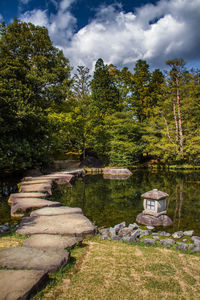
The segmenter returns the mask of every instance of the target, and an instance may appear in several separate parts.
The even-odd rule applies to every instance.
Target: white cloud
[[[200,44],[200,0],[161,0],[155,5],[149,4],[142,7],[133,12],[125,13],[120,5],[104,6],[100,7],[94,19],[86,26],[75,33],[76,19],[70,12],[71,6],[75,0],[62,0],[55,15],[48,15],[48,11],[35,10],[30,12],[26,12],[21,18],[26,21],[28,20],[38,25],[46,26],[55,45],[63,49],[64,53],[70,60],[72,65],[85,65],[91,68],[99,57],[102,57],[107,64],[112,63],[119,66],[125,66],[132,67],[137,59],[146,59],[151,65],[158,66],[164,64],[165,60],[176,57],[182,57],[187,60],[200,59],[199,42]]]

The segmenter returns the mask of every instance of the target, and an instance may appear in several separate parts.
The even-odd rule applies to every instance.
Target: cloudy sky
[[[162,0],[158,1],[142,0],[107,0],[103,1],[97,0],[0,0],[0,20],[4,20],[9,24],[14,16],[24,21],[29,21],[35,24],[47,27],[54,45],[62,49],[65,55],[73,66],[84,65],[92,69],[97,59],[101,57],[108,64],[112,63],[119,67],[128,66],[131,70],[138,59],[146,59],[152,68],[158,67],[163,68],[167,59],[179,58],[182,57],[188,62],[189,66],[200,67],[200,0]]]

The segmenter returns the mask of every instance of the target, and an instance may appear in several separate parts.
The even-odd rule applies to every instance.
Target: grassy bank
[[[86,241],[83,247],[72,250],[70,263],[66,268],[58,272],[51,275],[53,280],[41,293],[34,297],[34,299],[66,299],[117,300],[132,299],[136,300],[159,299],[198,299],[200,296],[200,284],[199,280],[200,266],[200,254],[195,254],[185,253],[160,247],[146,246],[139,244],[127,244],[120,242],[108,241],[100,241],[97,237],[92,240]]]

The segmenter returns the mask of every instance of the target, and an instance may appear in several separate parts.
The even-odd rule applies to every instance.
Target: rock
[[[132,235],[130,234],[132,233],[134,229],[130,227],[131,228],[126,227],[124,228],[123,228],[119,231],[118,235],[119,233],[119,237],[120,236]]]
[[[116,225],[115,224],[114,228],[117,234],[121,229],[122,229],[126,227],[126,223],[124,222],[121,223]]]
[[[174,245],[175,243],[176,242],[172,239],[162,239],[164,240],[160,240],[161,245],[166,247],[170,247]]]
[[[191,240],[193,241],[196,246],[200,246],[200,237],[198,236],[192,236]]]
[[[100,237],[101,240],[107,240],[109,237],[110,236],[106,235],[102,234]]]
[[[11,194],[8,200],[8,204],[9,202],[10,204],[14,201],[16,200],[14,199],[23,198],[46,198],[47,196],[47,194],[43,193],[31,192],[33,193],[17,193]]]
[[[33,209],[47,207],[54,207],[63,205],[59,202],[48,201],[48,200],[37,198],[17,198],[12,202],[11,211],[11,216],[16,216],[20,214],[21,216],[21,214]]]
[[[158,232],[158,235],[165,237],[167,237],[171,236],[171,234],[164,231],[160,232]]]
[[[137,215],[136,222],[137,222],[144,225],[157,226],[171,226],[173,223],[171,219],[166,215],[162,215],[158,217],[152,216],[153,215],[149,215],[142,213],[141,213]]]
[[[186,236],[193,236],[194,232],[194,230],[188,230],[190,231],[185,231],[182,233]]]
[[[39,192],[48,193],[50,195],[52,194],[51,189],[51,184],[35,184],[31,185],[32,184],[28,185],[23,185],[20,187],[20,191],[24,193],[29,192],[27,193],[32,192]]]
[[[198,253],[200,252],[200,246],[196,246],[191,249],[191,250]]]
[[[137,242],[138,240],[139,233],[137,229],[136,231],[132,232],[133,233],[129,236],[125,236],[121,239],[124,241],[129,243],[130,242]]]
[[[75,214],[62,215],[46,216],[34,216],[23,218],[17,231],[16,232],[23,235],[26,234],[53,234],[64,235],[81,236],[92,235],[96,233],[96,228],[86,217],[81,214]]]
[[[137,239],[139,236],[139,230],[136,230],[131,233],[131,237],[132,239],[137,240]]]
[[[115,228],[110,227],[109,230],[109,236],[111,239],[116,236],[116,232]]]
[[[147,226],[147,230],[154,230],[156,228],[153,226]]]
[[[83,239],[79,237],[62,236],[58,235],[38,234],[37,235],[33,235],[24,241],[23,246],[24,247],[36,248],[41,249],[60,249],[71,248],[80,243]]]
[[[153,239],[145,238],[144,240],[144,244],[148,244],[151,245],[156,244],[156,241]]]
[[[151,231],[147,230],[143,230],[139,229],[138,231],[141,237],[142,236],[147,236],[151,234]]]
[[[100,232],[103,236],[105,234],[109,234],[109,232],[110,228],[102,228],[101,230],[100,228]]]
[[[20,183],[20,186],[28,185],[37,184],[52,184],[53,180],[50,178],[46,178],[48,179],[39,179],[35,180],[23,181]]]
[[[190,239],[194,242],[196,241],[200,243],[200,237],[196,235],[195,235]]]
[[[5,268],[12,269],[20,270],[24,269],[29,270],[40,270],[48,272],[52,272],[57,270],[68,262],[69,254],[66,250],[55,250],[57,251],[49,250],[43,250],[34,248],[22,247],[12,247],[6,249],[0,250],[0,266]]]
[[[178,242],[175,244],[177,244],[176,248],[180,250],[188,250],[188,244],[182,242]]]
[[[63,206],[59,206],[61,207],[46,207],[36,210],[35,210],[32,212],[31,212],[30,216],[53,216],[57,215],[74,214],[83,214],[82,209],[80,208],[75,208]]]
[[[31,296],[39,291],[39,289],[43,287],[45,282],[49,279],[48,278],[47,272],[40,271],[34,270],[0,270],[0,299],[3,300],[17,300],[21,299],[26,300],[30,299],[30,295]]]
[[[135,223],[131,224],[129,224],[128,228],[132,228],[134,230],[139,228],[139,226]]]
[[[127,176],[131,176],[132,174],[132,173],[129,169],[125,168],[104,168],[103,170],[103,174],[105,175],[120,176],[118,175]]]
[[[117,235],[115,236],[114,237],[113,235],[112,240],[117,241],[121,240],[121,237]]]
[[[173,234],[172,235],[173,238],[178,239],[184,236],[184,235],[182,231],[177,231],[179,232],[176,232]]]
[[[161,239],[157,236],[153,236],[153,239],[158,240],[159,240]]]

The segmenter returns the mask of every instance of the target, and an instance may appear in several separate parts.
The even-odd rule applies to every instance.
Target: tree
[[[90,70],[87,67],[83,66],[78,66],[77,71],[73,78],[73,86],[74,94],[77,99],[77,100],[81,100],[83,101],[90,93],[90,81],[91,75],[89,74]]]
[[[119,104],[119,94],[117,88],[114,83],[112,76],[109,73],[108,68],[104,63],[102,59],[98,59],[96,63],[95,68],[93,79],[91,83],[92,99],[92,103],[95,108],[99,111],[99,113],[104,115],[113,113],[113,112],[118,110]]]
[[[133,164],[133,163],[138,161],[143,149],[143,146],[141,140],[141,127],[138,121],[133,119],[131,112],[117,112],[111,116],[107,116],[105,121],[106,127],[106,131],[108,138],[108,143],[107,154],[109,158],[109,163],[112,165],[124,166]]]
[[[23,169],[48,160],[52,142],[50,129],[47,116],[49,108],[64,101],[70,85],[70,68],[68,60],[64,57],[61,51],[53,47],[46,28],[35,26],[30,23],[24,23],[14,19],[13,23],[8,25],[2,24],[1,28],[0,45],[0,131],[1,138],[0,143],[0,169]]]
[[[185,68],[184,70],[185,63],[183,59],[173,59],[175,60],[170,60],[166,61],[166,64],[171,67],[169,74],[170,78],[169,79],[169,83],[171,88],[174,95],[173,108],[175,125],[176,127],[176,143],[179,143],[179,152],[182,157],[183,157],[184,153],[183,146],[184,141],[183,134],[182,122],[181,105],[181,97],[182,99],[181,91],[181,87],[184,83],[184,76]]]
[[[133,81],[134,83],[132,100],[131,101],[131,107],[135,115],[140,122],[141,123],[146,119],[144,118],[148,117],[151,111],[152,105],[152,101],[150,93],[149,87],[151,76],[150,72],[149,71],[149,65],[143,60],[138,60],[134,68]]]

